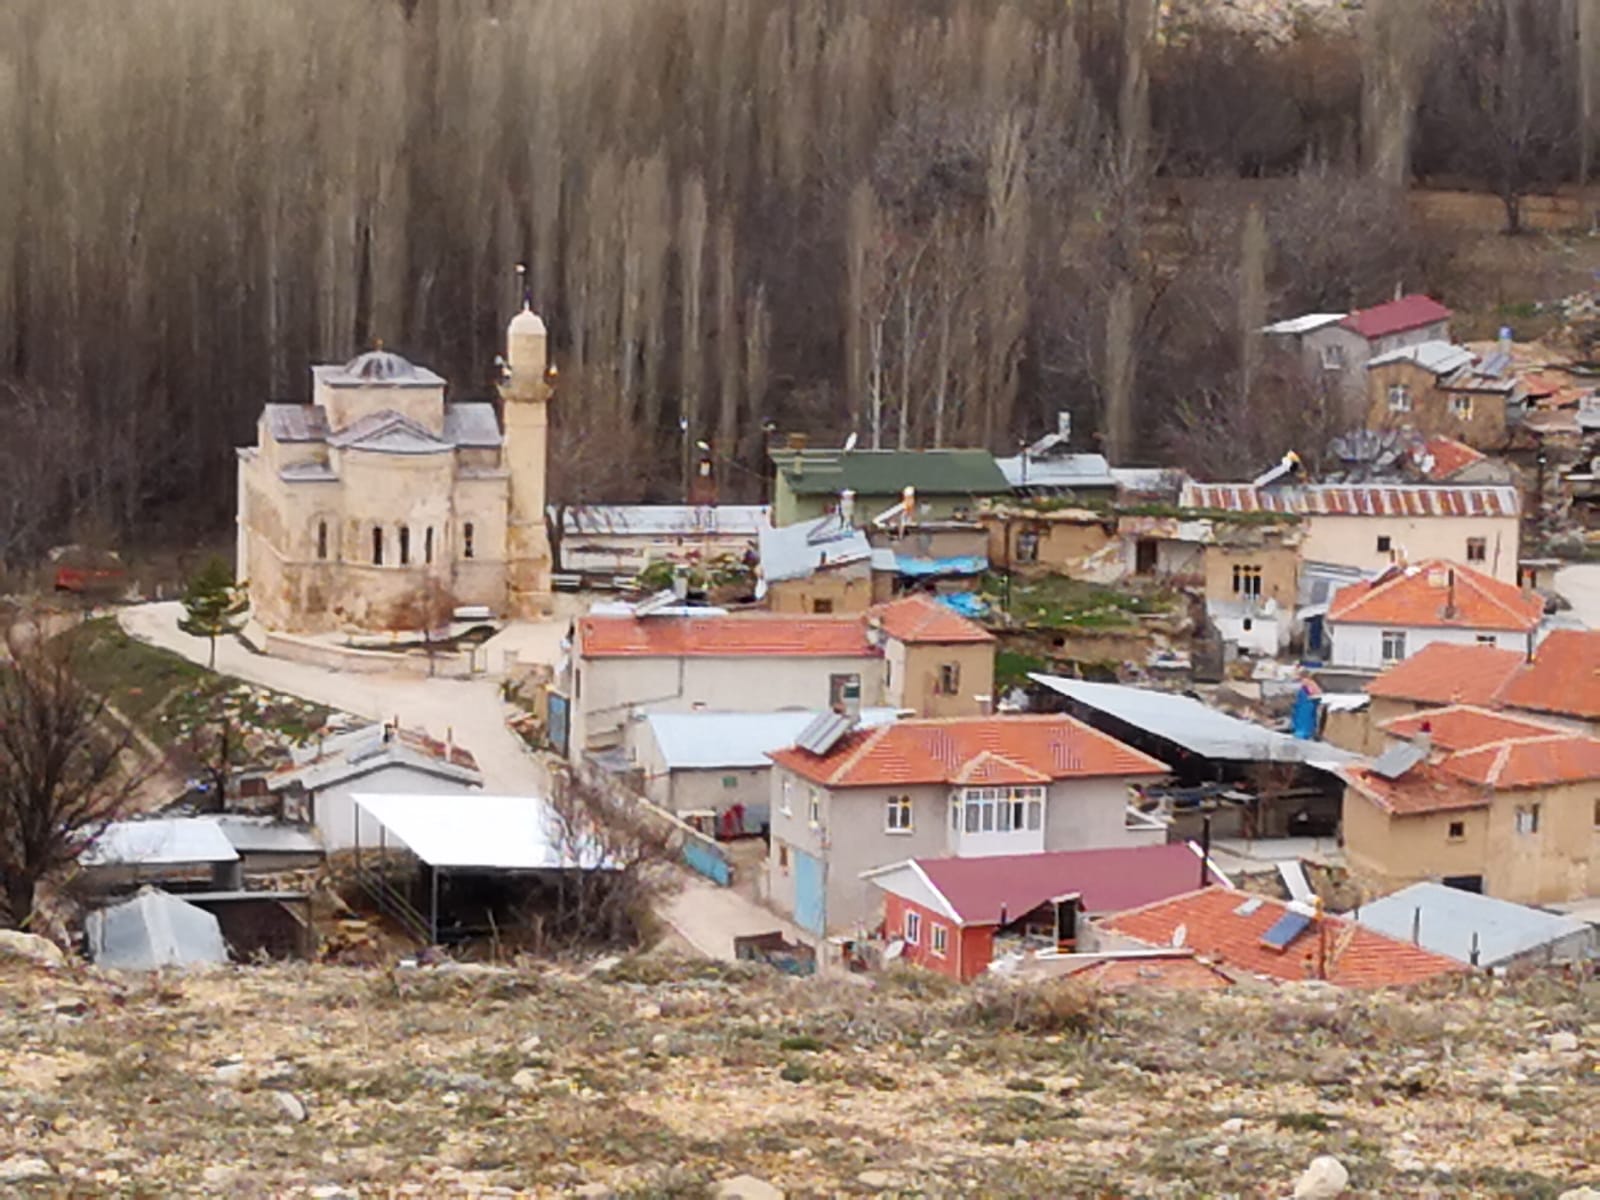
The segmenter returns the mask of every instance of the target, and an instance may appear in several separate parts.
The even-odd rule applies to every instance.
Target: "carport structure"
[[[496,930],[493,919],[481,925],[466,922],[448,893],[501,888],[518,876],[527,881],[616,868],[593,837],[572,832],[542,797],[468,794],[440,795],[410,794],[357,794],[354,855],[357,874],[365,890],[382,909],[430,945],[440,944],[441,915],[445,916],[450,941]],[[390,850],[407,850],[421,868],[416,876],[392,870]],[[362,859],[364,847],[379,851],[376,864]]]

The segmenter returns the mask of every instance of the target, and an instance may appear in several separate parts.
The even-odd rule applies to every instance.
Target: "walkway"
[[[254,653],[231,637],[217,641],[217,670],[241,679],[376,721],[398,719],[403,726],[421,728],[438,738],[450,733],[458,744],[473,752],[483,773],[486,791],[515,794],[543,790],[543,773],[504,723],[510,708],[500,699],[498,682],[489,678],[469,680],[429,679],[401,673],[386,675],[345,673]],[[135,638],[171,651],[202,665],[208,662],[209,642],[184,633],[176,627],[182,604],[165,602],[123,608],[116,614],[123,629]]]
[[[814,938],[734,889],[720,887],[687,870],[674,868],[674,880],[683,883],[679,890],[663,897],[657,906],[658,915],[699,952],[707,957],[727,961],[735,961],[733,942],[735,937],[781,930],[787,940],[814,943]]]

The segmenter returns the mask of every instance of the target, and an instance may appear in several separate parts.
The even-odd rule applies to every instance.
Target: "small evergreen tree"
[[[208,638],[210,643],[209,668],[215,669],[216,641],[218,637],[237,632],[244,622],[234,620],[248,608],[248,597],[242,587],[235,586],[231,572],[221,558],[213,557],[189,583],[183,599],[185,615],[178,623],[180,630],[193,636]]]

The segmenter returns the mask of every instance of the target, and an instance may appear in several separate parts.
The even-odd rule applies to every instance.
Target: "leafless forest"
[[[1428,281],[1428,247],[1409,227],[1401,190],[1418,174],[1451,173],[1502,196],[1513,228],[1523,191],[1589,175],[1596,0],[1371,0],[1352,33],[1306,31],[1289,45],[1257,45],[1241,34],[1159,27],[1154,0],[72,0],[6,0],[0,21],[0,560],[15,562],[66,536],[183,537],[225,528],[232,510],[233,446],[248,441],[262,400],[305,395],[308,363],[344,358],[377,338],[446,374],[460,395],[487,390],[502,322],[518,297],[517,262],[551,327],[561,373],[555,489],[569,499],[672,497],[682,429],[715,445],[729,496],[756,490],[764,429],[858,430],[865,445],[1012,445],[1070,407],[1084,441],[1128,462],[1184,456],[1184,428],[1229,423],[1257,437],[1252,405],[1284,405],[1294,385],[1262,367],[1244,330],[1269,312],[1370,302]],[[1268,176],[1284,180],[1253,210],[1228,189],[1187,185]]]

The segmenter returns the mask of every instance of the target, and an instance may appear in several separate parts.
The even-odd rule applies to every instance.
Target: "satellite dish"
[[[858,441],[858,432],[851,432],[848,436],[843,446],[843,452],[848,453],[854,450]]]
[[[1171,946],[1175,948],[1180,948],[1184,946],[1187,938],[1187,927],[1185,923],[1181,923],[1173,930],[1170,942]]]

